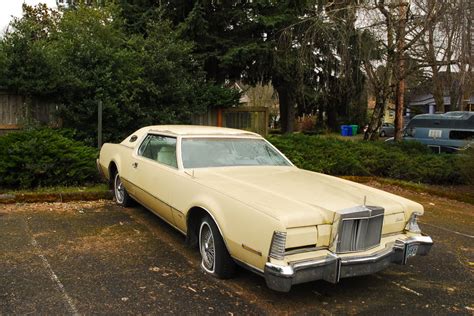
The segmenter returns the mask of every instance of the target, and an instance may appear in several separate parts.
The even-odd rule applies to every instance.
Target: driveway
[[[392,266],[379,274],[342,280],[336,285],[321,281],[295,286],[290,293],[278,293],[267,289],[263,278],[241,269],[233,280],[217,280],[202,273],[199,268],[199,256],[197,250],[186,247],[184,237],[142,207],[126,208],[117,207],[110,201],[0,205],[0,314],[26,314],[33,313],[56,314],[168,314],[172,313],[197,314],[367,314],[403,315],[422,314],[461,314],[472,315],[474,311],[474,205],[385,186],[383,188],[424,203],[426,211],[421,224],[424,231],[433,237],[435,244],[429,256],[412,258],[407,266]]]

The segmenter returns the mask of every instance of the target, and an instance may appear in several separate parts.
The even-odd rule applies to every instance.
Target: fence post
[[[98,148],[100,151],[100,149],[102,145],[102,101],[99,101],[98,104],[98,141]]]
[[[265,107],[264,116],[265,114],[264,125],[264,131],[265,137],[268,137],[269,133],[269,107]]]

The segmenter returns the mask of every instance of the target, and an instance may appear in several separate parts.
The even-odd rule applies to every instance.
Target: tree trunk
[[[445,110],[444,105],[444,94],[443,83],[439,75],[439,66],[436,64],[437,60],[435,48],[434,34],[435,30],[435,25],[431,25],[428,30],[428,50],[427,54],[428,60],[431,64],[433,86],[432,86],[434,101],[435,99],[435,104],[436,112],[443,112],[443,114]]]
[[[382,93],[382,95],[377,95],[376,97],[374,110],[371,117],[367,130],[364,135],[364,140],[374,140],[378,139],[379,135],[380,129],[385,112],[386,108],[386,100]]]
[[[294,96],[284,84],[282,84],[275,87],[278,93],[279,99],[280,118],[281,128],[281,133],[288,134],[294,132],[294,124],[296,111],[295,108],[295,100]]]
[[[333,131],[336,131],[337,129],[337,112],[336,107],[332,101],[331,103],[333,104],[327,104],[327,109],[326,107],[327,113],[327,124],[329,129]]]
[[[405,86],[405,61],[404,57],[405,47],[405,33],[407,10],[408,3],[404,0],[400,0],[399,5],[399,18],[397,46],[397,87],[396,91],[397,95],[396,102],[395,125],[395,132],[394,137],[396,141],[402,141],[403,119],[404,102]]]
[[[317,115],[318,124],[323,124],[324,122],[324,114],[323,116],[324,110],[324,106],[321,101],[318,106],[318,111]]]
[[[459,82],[458,89],[456,94],[453,98],[457,96],[457,104],[453,104],[453,100],[451,110],[455,110],[464,111],[464,105],[463,100],[470,98],[466,94],[466,90],[469,80],[470,79],[466,77],[469,76],[472,60],[471,54],[472,52],[472,40],[473,38],[471,33],[472,25],[472,18],[466,18],[467,22],[461,24],[461,53],[459,57],[459,61],[458,65],[459,69]],[[463,12],[469,16],[470,12],[469,2],[463,2],[463,7],[462,5]],[[474,6],[471,0],[471,7]]]
[[[397,100],[396,104],[395,123],[394,121],[395,128],[394,137],[395,141],[402,141],[403,121],[404,102],[405,84],[405,79],[400,79],[397,85]],[[403,62],[399,63],[400,70],[401,72],[404,67]]]
[[[436,106],[436,112],[438,112],[445,113],[444,98],[443,83],[440,79],[438,75],[438,66],[434,66],[433,68],[432,66],[433,72],[433,77],[432,75],[433,85],[433,95],[435,102]]]

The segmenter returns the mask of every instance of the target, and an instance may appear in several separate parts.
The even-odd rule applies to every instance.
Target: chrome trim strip
[[[265,271],[267,271],[273,274],[283,277],[292,277],[294,274],[294,270],[292,266],[283,266],[267,262],[265,265]]]
[[[341,257],[341,262],[344,264],[351,264],[368,263],[375,262],[386,256],[391,254],[394,252],[393,247],[394,242],[386,245],[387,248],[375,253],[368,256],[352,257],[347,258]]]
[[[354,220],[369,219],[378,218],[376,217],[384,216],[384,214],[377,214],[379,215],[370,216],[360,217],[356,217],[342,218],[342,221],[350,221]]]
[[[296,270],[300,270],[311,266],[315,266],[316,267],[325,265],[330,261],[339,259],[340,258],[336,255],[328,252],[327,256],[317,259],[301,261],[298,261],[290,263],[293,267]]]
[[[259,256],[262,256],[262,252],[254,249],[244,244],[241,244],[242,248],[250,252]]]

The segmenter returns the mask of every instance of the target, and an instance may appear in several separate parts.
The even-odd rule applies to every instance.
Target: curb
[[[81,201],[92,201],[96,200],[107,199],[111,200],[113,196],[112,191],[106,191],[104,192],[80,192],[58,193],[36,193],[14,194],[0,194],[0,204],[26,203],[49,202],[58,202]]]

